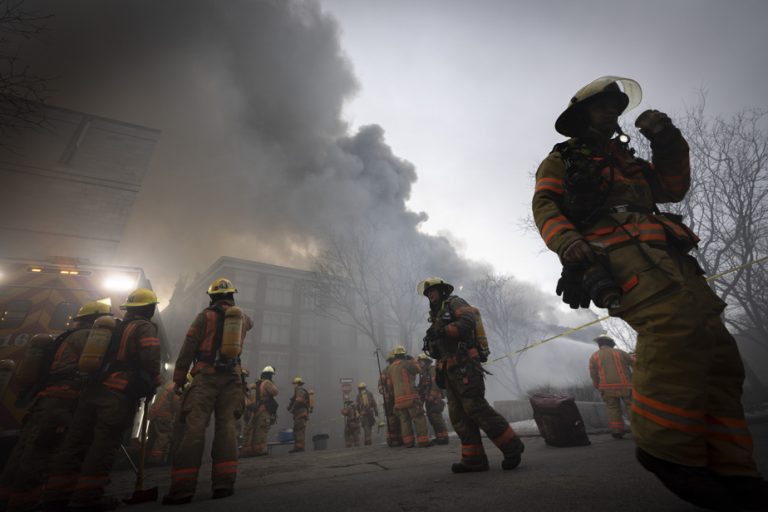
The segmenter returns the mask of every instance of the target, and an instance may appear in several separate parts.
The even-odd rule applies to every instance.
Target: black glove
[[[488,362],[488,358],[490,354],[490,349],[486,347],[479,347],[478,354],[479,352],[479,358],[482,363]]]
[[[584,308],[588,308],[590,304],[590,298],[588,292],[583,288],[582,284],[584,273],[584,265],[580,263],[564,263],[562,272],[556,288],[556,294],[562,297],[563,302],[567,304],[573,309]]]

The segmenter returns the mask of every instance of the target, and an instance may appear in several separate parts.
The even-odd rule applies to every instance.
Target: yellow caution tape
[[[488,361],[485,365],[491,365],[501,360],[521,353],[535,347],[556,339],[570,334],[590,326],[597,324],[610,318],[607,314],[606,316],[567,330],[563,332],[545,339],[532,343],[520,349],[510,352],[492,360]],[[734,272],[768,261],[768,256],[766,256],[743,264],[706,278],[707,282],[715,280]]]

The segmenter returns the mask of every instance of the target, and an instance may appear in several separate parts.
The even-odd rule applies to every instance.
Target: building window
[[[57,306],[51,317],[49,324],[49,328],[52,330],[62,330],[66,329],[70,326],[72,318],[77,312],[79,308],[78,304],[66,302],[60,302]]]
[[[266,284],[265,305],[274,306],[291,307],[292,303],[293,280],[271,276],[266,278]]]
[[[262,343],[279,344],[288,345],[290,342],[290,329],[291,315],[287,313],[271,312],[264,312],[263,321],[262,335],[261,339]]]
[[[318,317],[310,315],[303,315],[300,320],[300,332],[299,336],[301,345],[306,346],[315,346],[319,344],[320,332],[320,320]]]
[[[20,327],[24,322],[28,314],[32,304],[32,301],[24,299],[14,300],[7,302],[2,311],[2,317],[0,317],[0,329],[8,329]]]

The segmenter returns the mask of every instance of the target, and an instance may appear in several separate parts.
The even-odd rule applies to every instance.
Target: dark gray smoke
[[[199,271],[223,254],[282,265],[304,267],[329,233],[341,231],[365,218],[385,227],[392,240],[424,245],[425,257],[434,259],[434,272],[463,280],[471,266],[459,258],[447,239],[421,236],[416,228],[427,216],[407,210],[405,205],[417,176],[412,164],[394,155],[385,142],[383,129],[373,124],[350,136],[340,116],[343,103],[354,94],[357,84],[350,65],[339,46],[338,25],[314,1],[294,0],[168,1],[140,0],[134,1],[90,0],[76,2],[33,2],[35,9],[53,14],[44,42],[27,44],[28,57],[38,70],[55,77],[52,104],[161,129],[162,135],[119,253],[119,263],[142,266],[166,300],[179,273]]]

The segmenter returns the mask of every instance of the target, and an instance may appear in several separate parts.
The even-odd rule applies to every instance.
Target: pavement
[[[454,475],[450,470],[451,463],[459,460],[460,447],[454,436],[450,445],[408,449],[377,446],[289,454],[282,450],[275,450],[271,456],[241,459],[235,495],[224,499],[212,500],[209,485],[210,464],[204,464],[196,496],[192,504],[176,507],[161,507],[159,502],[120,508],[137,512],[156,510],[211,511],[254,510],[274,512],[285,511],[333,512],[355,511],[402,511],[407,512],[484,510],[547,511],[566,511],[677,512],[701,510],[680,500],[666,490],[652,475],[641,468],[634,458],[634,444],[631,439],[616,440],[607,434],[590,435],[591,446],[567,448],[548,447],[537,434],[526,432],[523,437],[526,447],[521,466],[511,472],[500,469],[502,455],[488,440],[484,440],[492,470],[483,473]],[[768,421],[751,426],[755,441],[756,459],[763,474],[768,474]],[[129,470],[114,473],[110,494],[127,498],[133,492],[134,475]],[[159,486],[161,496],[167,491],[170,480],[170,467],[149,469],[145,487]]]

